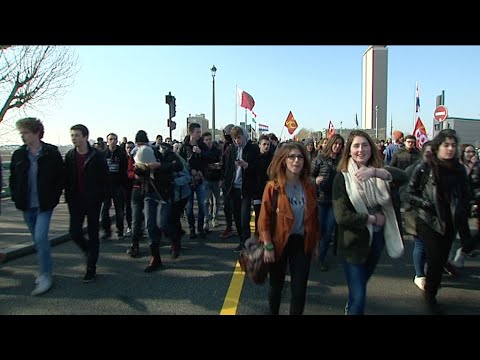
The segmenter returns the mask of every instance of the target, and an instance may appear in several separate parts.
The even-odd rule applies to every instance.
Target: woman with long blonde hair
[[[380,258],[383,248],[386,247],[389,256],[395,258],[400,257],[403,253],[404,249],[399,227],[399,223],[390,194],[390,182],[394,182],[397,187],[409,179],[403,170],[391,167],[387,169],[383,168],[383,163],[372,139],[366,132],[359,130],[354,130],[348,138],[342,158],[337,168],[338,173],[335,177],[333,187],[333,202],[335,219],[337,223],[337,254],[343,258],[343,266],[349,293],[345,311],[346,315],[364,315],[367,283],[373,273]]]

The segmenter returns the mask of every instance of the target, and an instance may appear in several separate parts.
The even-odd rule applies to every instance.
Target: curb
[[[0,260],[0,264],[3,264],[11,260],[16,259],[20,257],[32,254],[36,252],[36,248],[32,241],[32,243],[28,245],[22,244],[12,246],[8,248],[5,248],[3,252],[2,252],[5,256],[3,260],[4,261]],[[59,244],[61,244],[71,240],[70,233],[65,233],[67,234],[60,235],[56,237],[49,240],[51,248],[52,247]],[[87,234],[88,227],[86,225],[83,229],[83,233]],[[111,222],[116,218],[113,216],[111,216]]]
[[[20,257],[32,254],[36,252],[36,248],[33,243],[29,245],[20,244],[22,245],[17,245],[6,248],[4,252],[5,256],[4,260],[0,263],[5,263],[11,260],[16,259]],[[70,234],[65,234],[49,240],[50,246],[54,246],[71,240]]]

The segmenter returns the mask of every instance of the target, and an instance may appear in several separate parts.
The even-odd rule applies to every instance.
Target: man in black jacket
[[[205,207],[205,200],[206,196],[204,176],[206,172],[208,165],[212,158],[210,151],[201,138],[201,128],[199,123],[191,123],[188,128],[189,134],[185,139],[179,151],[179,155],[185,159],[188,163],[193,180],[192,190],[193,191],[187,204],[187,214],[190,231],[190,239],[196,238],[195,225],[195,218],[193,212],[193,207],[194,195],[196,194],[197,198],[198,208],[197,229],[201,238],[205,240],[206,236],[203,226],[204,225]]]
[[[86,273],[82,282],[91,282],[95,280],[96,274],[96,265],[99,254],[99,221],[101,205],[109,193],[108,184],[108,169],[104,153],[92,147],[88,142],[89,131],[86,126],[79,124],[71,127],[70,131],[72,143],[76,146],[65,155],[65,172],[66,176],[65,189],[65,195],[70,215],[70,235],[72,239],[80,248],[86,256],[87,260]],[[86,215],[87,219],[88,233],[88,241],[84,236],[82,227]]]
[[[245,242],[250,236],[251,203],[257,193],[258,179],[258,169],[259,147],[250,140],[245,129],[239,126],[234,126],[231,131],[231,135],[234,143],[230,145],[226,152],[224,168],[225,167],[223,187],[223,192],[231,203],[233,210],[233,215],[239,238],[239,245],[235,248],[234,252],[241,252]]]
[[[52,285],[52,262],[50,246],[48,235],[51,218],[54,209],[58,203],[63,187],[63,161],[60,153],[55,146],[43,142],[44,128],[42,122],[35,118],[25,118],[17,121],[16,126],[20,133],[24,144],[13,153],[10,165],[10,181],[11,195],[16,207],[23,211],[24,219],[30,231],[37,250],[40,268],[40,273],[35,282],[36,286],[30,295],[40,295],[48,291]]]
[[[101,223],[104,233],[101,239],[107,239],[111,237],[111,221],[109,211],[113,200],[115,211],[117,233],[118,239],[122,239],[124,236],[124,216],[125,192],[127,184],[127,161],[128,163],[126,152],[117,145],[118,137],[114,132],[107,135],[107,143],[108,145],[105,151],[105,156],[109,171],[108,179],[110,192],[108,196],[103,202],[101,210]]]

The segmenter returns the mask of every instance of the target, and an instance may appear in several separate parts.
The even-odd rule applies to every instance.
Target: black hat
[[[225,126],[224,130],[223,128],[224,135],[230,135],[230,132],[235,125],[233,124],[227,124],[229,125]]]
[[[135,138],[135,142],[138,143],[148,143],[149,141],[147,135],[147,133],[143,130],[139,130],[136,135]]]

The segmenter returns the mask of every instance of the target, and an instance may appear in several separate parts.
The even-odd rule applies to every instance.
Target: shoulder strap
[[[273,199],[272,212],[270,226],[270,233],[272,237],[274,233],[276,225],[276,214],[278,199],[278,190],[274,188]]]

